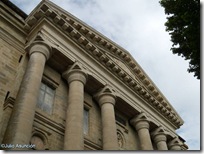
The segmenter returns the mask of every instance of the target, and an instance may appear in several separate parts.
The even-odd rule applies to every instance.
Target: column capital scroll
[[[73,81],[79,81],[83,83],[85,86],[85,84],[87,80],[88,76],[87,74],[88,74],[86,69],[83,67],[82,66],[82,65],[77,62],[76,62],[62,74],[63,78],[65,78],[67,81],[69,83]]]
[[[170,150],[181,150],[181,147],[183,144],[178,137],[176,137],[168,143],[168,148],[169,146]]]
[[[151,133],[152,138],[154,142],[155,144],[156,142],[157,149],[160,150],[168,150],[168,148],[166,142],[167,141],[166,132],[162,126],[160,126],[157,128],[152,132]]]
[[[151,134],[152,137],[156,143],[162,141],[166,141],[167,140],[166,136],[166,132],[162,126],[160,126],[154,130]]]
[[[149,119],[145,113],[143,112],[141,113],[130,120],[130,123],[135,127],[137,131],[142,128],[146,128],[149,129]]]
[[[48,42],[41,40],[37,40],[33,42],[26,47],[25,50],[27,50],[29,54],[30,57],[32,54],[37,52],[43,54],[45,57],[47,61],[51,56],[53,51],[52,52],[52,47],[50,46]]]
[[[114,89],[113,89],[108,85],[106,85],[106,86],[99,91],[99,92],[94,95],[94,96],[98,102],[100,106],[101,106],[106,103],[110,103],[114,105],[115,105],[116,93]]]

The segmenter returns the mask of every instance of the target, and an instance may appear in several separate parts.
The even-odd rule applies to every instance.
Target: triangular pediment
[[[72,40],[81,47],[94,58],[102,64],[109,70],[113,73],[138,95],[147,101],[149,106],[150,105],[153,107],[178,127],[182,125],[183,121],[171,105],[144,71],[129,53],[129,52],[124,49],[109,39],[86,24],[69,13],[48,0],[43,0],[31,13],[26,20],[25,30],[28,32],[32,31],[39,21],[45,18],[54,25],[62,31],[66,36]]]
[[[111,59],[122,69],[127,73],[134,79],[135,77],[134,73],[132,71],[122,60],[117,57],[107,53],[105,54]]]

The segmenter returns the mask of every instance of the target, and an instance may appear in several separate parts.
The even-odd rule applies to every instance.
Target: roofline
[[[13,3],[9,0],[1,0],[4,4],[13,10],[20,16],[25,20],[28,16],[28,15]]]

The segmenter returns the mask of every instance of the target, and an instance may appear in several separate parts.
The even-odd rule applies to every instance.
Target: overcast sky
[[[172,45],[169,34],[165,30],[166,15],[164,14],[164,10],[160,5],[158,0],[50,0],[66,10],[115,42],[131,53],[134,58],[140,65],[165,96],[167,99],[181,116],[185,123],[177,132],[182,137],[186,140],[186,144],[189,146],[189,150],[200,150],[200,80],[197,80],[193,75],[193,73],[189,74],[187,71],[188,65],[188,61],[185,61],[181,56],[173,55],[170,49]],[[41,0],[11,0],[26,13],[29,14],[40,1]]]

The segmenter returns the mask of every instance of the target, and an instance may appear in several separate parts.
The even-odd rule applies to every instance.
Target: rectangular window
[[[83,112],[84,118],[83,123],[84,121],[83,128],[84,134],[88,134],[89,124],[89,111],[86,109],[84,109],[84,114]]]
[[[37,107],[46,112],[49,114],[53,113],[52,112],[53,102],[54,102],[55,90],[50,87],[47,85],[43,83],[41,83],[41,85],[39,93],[38,101],[37,103]]]
[[[115,115],[115,117],[116,121],[125,126],[126,126],[126,121],[124,119],[117,115]]]

